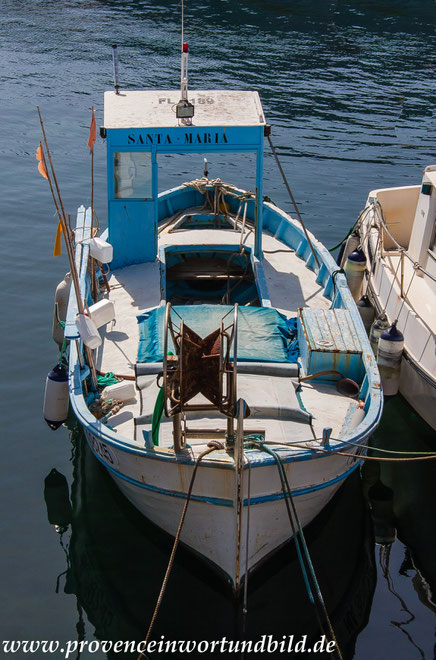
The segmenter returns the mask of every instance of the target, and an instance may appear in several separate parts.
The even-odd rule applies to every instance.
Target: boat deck
[[[139,338],[137,315],[142,311],[159,305],[162,299],[160,261],[131,266],[114,271],[109,278],[110,291],[107,297],[114,302],[116,319],[101,330],[103,342],[96,356],[97,369],[102,373],[111,372],[134,380]],[[357,403],[339,394],[334,384],[307,383],[303,385],[301,393],[302,403],[313,416],[313,428],[298,421],[280,418],[280,410],[283,406],[279,393],[283,385],[283,377],[280,383],[263,382],[261,377],[255,377],[260,398],[275,388],[277,394],[271,404],[272,408],[276,407],[277,415],[264,418],[259,414],[247,419],[245,428],[255,430],[267,428],[268,437],[276,442],[283,443],[291,440],[311,442],[316,437],[321,438],[323,427],[332,426],[334,437],[339,435],[347,415],[353,425],[357,425],[363,415],[359,413]],[[303,259],[297,257],[294,251],[271,235],[265,233],[263,242],[264,256],[261,265],[263,272],[263,284],[262,299],[270,299],[270,304],[288,317],[296,316],[299,307],[329,308],[331,303],[323,294],[323,287],[316,283],[314,275]],[[150,380],[150,387],[145,397],[148,403],[144,403],[144,393],[137,392],[136,400],[126,403],[120,411],[108,420],[108,424],[121,435],[140,446],[144,446],[143,434],[135,432],[135,417],[152,412],[158,391],[153,376]],[[170,245],[239,245],[241,233],[231,230],[180,230],[170,232],[164,229],[160,234],[159,243],[161,248]],[[162,419],[160,445],[164,447],[172,446],[172,420]],[[225,426],[225,417],[216,414],[196,422],[198,426],[214,428]],[[243,245],[253,247],[253,233],[249,232]],[[195,453],[201,450],[207,440],[195,441]],[[240,395],[244,395],[244,385],[239,375]],[[288,378],[288,388],[292,387]],[[257,388],[251,388],[251,394]]]
[[[135,265],[113,271],[109,277],[110,292],[106,297],[115,303],[116,321],[101,329],[103,342],[97,354],[97,369],[104,372],[112,371],[117,374],[133,376],[137,355],[139,338],[137,316],[142,311],[161,304],[160,261]],[[267,294],[272,306],[288,317],[296,316],[298,308],[304,306],[328,309],[332,303],[323,294],[323,286],[316,283],[313,272],[307,268],[305,261],[296,256],[294,251],[272,236],[265,233],[263,241],[264,251],[264,258],[261,263],[265,279]],[[165,230],[160,234],[159,247],[171,245],[239,245],[240,233],[229,230],[190,230],[169,233]],[[251,232],[243,245],[253,247],[253,236]]]

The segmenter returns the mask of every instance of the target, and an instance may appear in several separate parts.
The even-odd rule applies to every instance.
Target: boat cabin
[[[177,120],[176,113],[180,92],[161,91],[109,91],[105,93],[104,126],[100,133],[107,139],[108,207],[108,239],[114,248],[113,268],[139,263],[156,261],[158,253],[158,223],[166,209],[159,208],[159,157],[164,154],[216,153],[249,152],[256,155],[256,189],[254,193],[255,256],[260,257],[262,249],[262,190],[263,150],[265,120],[258,92],[226,91],[196,91],[190,93],[190,101],[195,108],[193,120]],[[207,225],[208,217],[195,217],[184,218],[183,226],[200,227],[202,223]],[[168,210],[174,214],[178,209],[178,196],[175,195],[166,202]],[[192,202],[197,197],[193,189]]]
[[[421,185],[388,188],[375,190],[370,193],[368,202],[376,201],[379,205],[387,230],[383,230],[383,249],[395,253],[400,248],[406,250],[412,262],[418,263],[422,270],[417,271],[417,277],[425,277],[424,270],[436,278],[436,166],[428,166],[424,171]]]

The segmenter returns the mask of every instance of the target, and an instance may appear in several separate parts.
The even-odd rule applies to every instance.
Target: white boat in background
[[[344,277],[327,250],[296,220],[262,197],[264,136],[270,136],[259,97],[254,91],[189,91],[182,75],[182,91],[106,91],[102,135],[107,141],[108,199],[108,228],[101,237],[106,243],[93,244],[93,212],[80,207],[75,232],[75,260],[79,289],[71,289],[65,329],[69,347],[69,391],[72,408],[85,432],[90,447],[128,499],[151,521],[175,536],[186,501],[190,501],[181,541],[223,572],[237,592],[245,575],[292,536],[286,501],[295,502],[296,526],[310,523],[358,465],[382,412],[382,400],[377,367],[360,317]],[[168,153],[207,154],[254,153],[255,192],[247,191],[195,171],[190,181],[178,180],[174,188],[159,193],[158,173]],[[95,373],[113,372],[119,381],[110,390],[95,386]],[[114,248],[110,274],[99,262],[99,248],[109,254]],[[93,268],[97,259],[99,286],[93,295]],[[78,312],[89,304],[89,316]]]
[[[362,247],[366,257],[366,293],[379,314],[385,312],[389,323],[397,322],[397,327],[404,336],[404,345],[399,386],[400,392],[419,414],[432,428],[436,429],[436,224],[436,166],[430,166],[425,169],[421,185],[377,189],[370,192],[359,230]]]

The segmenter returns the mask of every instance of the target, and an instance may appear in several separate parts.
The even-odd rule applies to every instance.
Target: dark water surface
[[[3,0],[1,7],[0,46],[1,116],[1,307],[2,353],[1,570],[1,640],[140,639],[146,630],[170,548],[169,541],[133,512],[84,449],[80,435],[62,428],[53,434],[45,425],[41,413],[44,379],[58,357],[51,335],[53,292],[67,269],[66,257],[52,258],[56,221],[46,182],[36,172],[35,150],[41,137],[35,105],[41,106],[65,205],[74,218],[78,205],[90,203],[90,160],[86,146],[91,106],[96,106],[98,123],[102,124],[102,92],[112,86],[111,44],[119,44],[121,83],[126,88],[178,88],[179,75],[180,6],[174,2]],[[430,0],[270,1],[186,0],[185,35],[190,44],[190,88],[258,89],[277,149],[308,226],[328,247],[335,245],[352,225],[371,188],[420,183],[423,167],[435,162],[435,4]],[[380,482],[394,491],[394,511],[391,523],[399,532],[389,550],[375,546],[359,479],[352,479],[307,533],[315,564],[345,658],[404,659],[434,658],[435,528],[435,466],[429,463],[383,467],[380,473],[365,472],[365,489]],[[181,552],[155,632],[172,639],[230,639],[240,633],[240,609],[234,607],[216,580],[187,553]],[[247,635],[318,635],[292,548],[288,548],[250,583]],[[395,448],[421,450],[435,447],[434,436],[400,398],[390,403],[374,442]],[[54,466],[69,479],[74,511],[72,527],[60,538],[48,522],[43,493],[45,477]],[[185,159],[162,159],[162,189],[202,174]],[[251,182],[250,160],[239,158],[225,168],[218,158],[209,166],[212,177],[224,173],[237,185]],[[271,154],[265,156],[265,193],[286,209],[291,210]],[[105,222],[105,147],[100,140],[96,146],[96,207],[102,226]],[[101,652],[83,653],[81,657],[105,657]],[[53,490],[47,499],[59,505]],[[14,658],[33,656],[15,652]]]

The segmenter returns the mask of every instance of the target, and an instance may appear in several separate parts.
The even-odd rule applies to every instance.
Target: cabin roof
[[[104,95],[104,128],[111,129],[174,127],[178,125],[174,107],[180,99],[180,90],[126,91],[122,90],[118,95],[113,91],[107,91]],[[260,99],[257,92],[249,91],[204,91],[190,90],[187,97],[195,106],[195,113],[191,124],[198,127],[215,126],[256,126],[265,125],[265,119]]]

